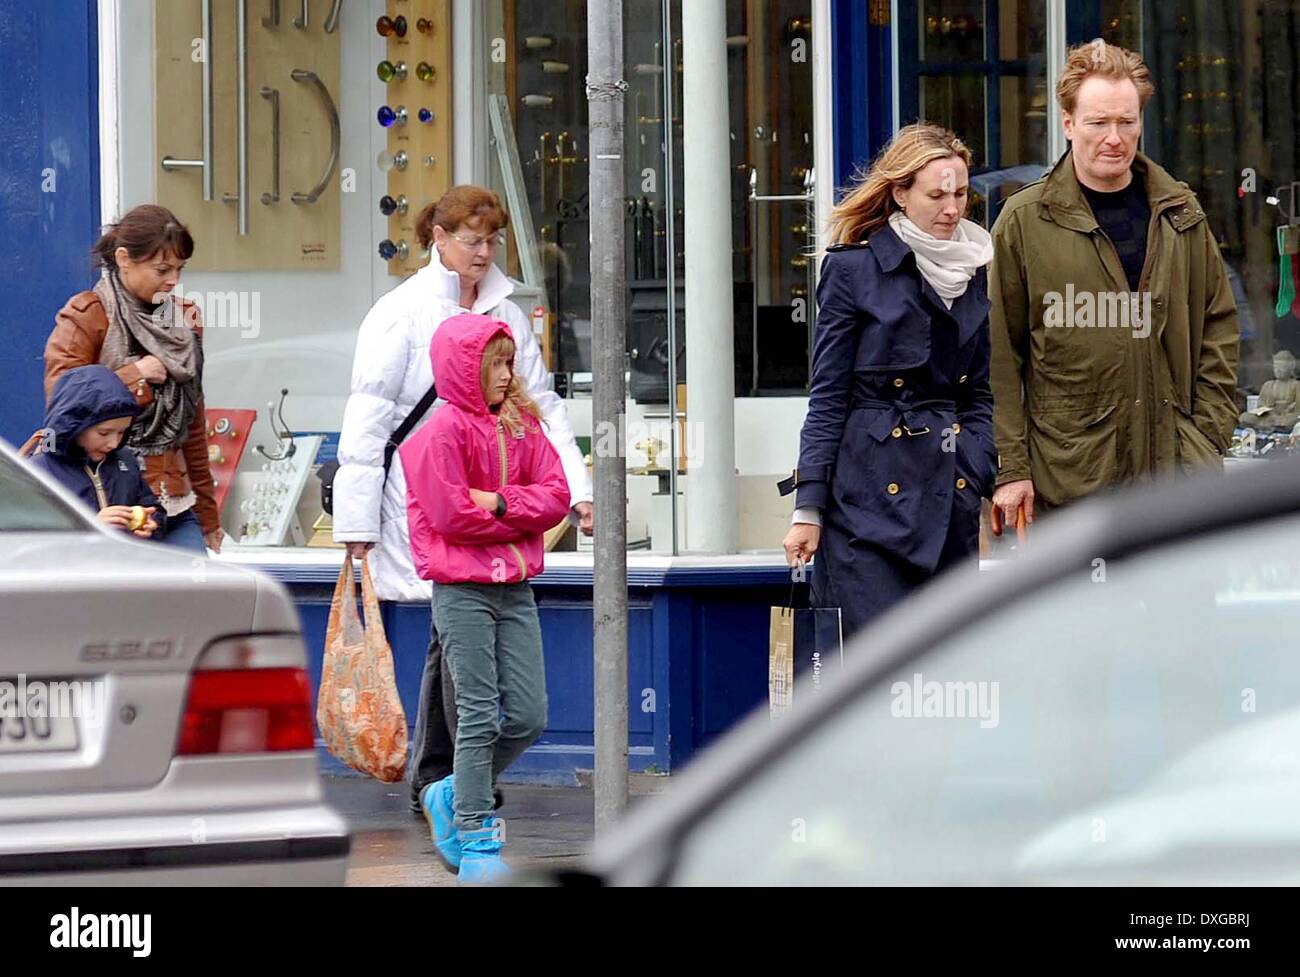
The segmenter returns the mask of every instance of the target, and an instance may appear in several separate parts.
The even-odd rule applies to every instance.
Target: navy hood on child
[[[96,364],[75,368],[60,376],[52,392],[44,423],[46,435],[42,442],[43,449],[68,460],[86,462],[86,456],[75,440],[86,429],[107,420],[138,416],[140,408],[131,392],[116,374],[105,366]]]
[[[76,495],[97,514],[103,506],[119,505],[156,507],[152,517],[158,528],[157,537],[166,531],[167,518],[155,495],[145,482],[133,452],[121,445],[96,465],[77,443],[77,436],[95,425],[111,419],[139,416],[140,408],[127,386],[107,367],[95,364],[74,368],[60,376],[52,392],[43,430],[33,437],[37,452],[30,461]],[[101,501],[88,468],[99,478],[105,497]]]

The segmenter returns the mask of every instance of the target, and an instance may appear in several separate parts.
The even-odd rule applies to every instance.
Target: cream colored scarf
[[[978,270],[991,262],[993,251],[990,234],[974,222],[964,219],[960,220],[951,239],[939,239],[923,231],[913,222],[898,211],[889,216],[889,224],[902,241],[913,251],[919,272],[931,285],[949,309],[965,291],[970,280]]]

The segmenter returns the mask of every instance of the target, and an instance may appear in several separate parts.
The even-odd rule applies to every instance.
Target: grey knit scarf
[[[94,289],[104,306],[109,325],[100,354],[100,363],[114,370],[145,355],[156,356],[167,369],[167,379],[160,385],[153,385],[154,400],[134,421],[127,435],[127,445],[138,455],[160,455],[182,444],[197,411],[201,395],[202,350],[195,333],[183,319],[181,306],[172,295],[168,295],[153,309],[126,290],[115,269],[106,269]]]

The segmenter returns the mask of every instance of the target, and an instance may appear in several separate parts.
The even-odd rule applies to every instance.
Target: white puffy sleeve
[[[338,453],[339,468],[334,481],[333,531],[335,542],[378,542],[385,475],[383,465],[385,443],[398,425],[397,402],[412,353],[410,346],[411,326],[408,315],[393,316],[378,306],[367,315],[358,332],[349,396],[345,408]]]

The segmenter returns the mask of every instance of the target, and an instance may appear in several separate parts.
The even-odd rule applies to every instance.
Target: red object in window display
[[[257,416],[257,411],[250,409],[230,409],[207,407],[205,411],[207,426],[209,464],[215,483],[215,498],[219,512],[223,512],[234,478]]]

